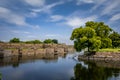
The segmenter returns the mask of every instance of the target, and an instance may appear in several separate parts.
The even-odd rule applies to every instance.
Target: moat
[[[81,53],[79,53],[73,52],[75,53],[70,53],[58,55],[47,55],[47,54],[43,56],[44,55],[26,56],[15,56],[0,58],[0,72],[2,76],[2,80],[120,80],[120,67],[113,67],[109,65],[107,66],[106,63],[105,61],[104,64],[100,65],[98,64],[100,63],[90,62],[82,61],[78,61],[77,57],[74,57]]]

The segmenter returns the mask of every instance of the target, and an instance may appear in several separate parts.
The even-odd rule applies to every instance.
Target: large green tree
[[[74,29],[72,33],[71,40],[74,40],[74,46],[77,51],[81,51],[83,49],[88,48],[88,51],[92,51],[95,50],[96,51],[100,48],[101,44],[100,37],[97,37],[94,29],[90,27],[83,27],[85,28],[82,27]]]
[[[106,25],[102,22],[98,22],[88,21],[90,22],[86,22],[85,26],[83,28],[82,26],[79,28],[74,29],[73,31],[70,39],[74,41],[74,46],[77,51],[81,51],[83,49],[88,48],[88,51],[96,51],[100,48],[107,48],[112,46],[112,41],[109,37],[110,34],[112,30],[108,25]]]
[[[101,39],[101,48],[108,48],[112,46],[112,41],[109,37],[109,36],[113,30],[107,25],[103,23],[105,22],[97,22],[89,21],[87,22],[86,23],[85,27],[90,27],[94,29],[97,36],[99,36]]]

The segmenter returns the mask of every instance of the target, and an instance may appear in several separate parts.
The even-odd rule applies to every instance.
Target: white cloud
[[[37,9],[32,9],[32,11],[37,13],[40,12],[50,13],[52,8],[56,6],[60,5],[64,3],[65,2],[62,1],[54,3],[47,5],[45,5],[41,8]]]
[[[64,17],[60,15],[54,15],[50,16],[50,21],[53,22],[59,21],[64,19]]]
[[[119,0],[115,0],[113,1],[109,1],[109,2],[105,7],[102,12],[102,15],[111,14],[109,13],[114,13],[115,10],[119,9],[120,12],[120,9],[118,8],[120,4],[120,1]]]
[[[33,26],[34,29],[40,29],[40,26],[38,25]]]
[[[84,25],[87,21],[92,21],[96,20],[97,16],[89,16],[91,17],[84,18],[74,17],[66,19],[68,20],[64,23],[67,25],[72,27],[73,29]]]
[[[0,7],[0,18],[4,20],[9,23],[14,24],[20,26],[28,26],[30,24],[26,23],[25,19],[26,18],[20,15],[16,14],[10,10],[6,8],[2,7]]]
[[[95,6],[90,10],[95,10],[99,7],[105,3],[107,2],[104,2],[108,0],[96,0],[95,2]]]
[[[112,16],[112,18],[110,18],[110,21],[115,21],[120,19],[120,13],[117,14]]]
[[[45,0],[25,0],[25,2],[32,6],[39,7],[44,5],[45,4]]]
[[[79,5],[83,3],[93,3],[97,0],[77,0],[76,4]]]
[[[16,34],[30,34],[30,32],[24,31],[14,30],[9,31]]]
[[[44,36],[49,37],[58,37],[62,35],[57,34],[47,34]]]

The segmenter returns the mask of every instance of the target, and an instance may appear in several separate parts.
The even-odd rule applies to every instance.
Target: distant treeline
[[[8,42],[13,43],[23,43],[34,44],[47,43],[53,43],[58,44],[58,40],[56,39],[45,39],[44,41],[38,40],[32,40],[26,41],[22,41],[18,38],[14,38],[12,39]],[[2,41],[0,41],[0,43],[5,43]]]

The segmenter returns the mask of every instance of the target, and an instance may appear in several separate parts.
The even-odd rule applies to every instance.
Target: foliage
[[[54,42],[50,39],[46,39],[45,41],[44,39],[44,43],[52,43]]]
[[[58,40],[57,39],[53,39],[52,41],[53,43],[58,44]]]
[[[101,41],[102,42],[101,45],[102,45],[101,48],[108,48],[112,47],[112,40],[109,38],[102,38]]]
[[[81,28],[77,28],[74,30],[73,31],[71,38],[71,40],[74,40],[74,46],[77,51],[81,51],[83,49],[88,48],[88,51],[94,50],[98,50],[100,48],[101,42],[99,37],[96,37],[96,35],[95,30],[90,27],[84,27],[86,28],[79,27]]]
[[[18,38],[14,38],[9,41],[11,43],[19,43],[20,41],[20,39]]]
[[[102,38],[106,38],[110,36],[109,35],[112,30],[109,26],[104,24],[104,22],[97,22],[90,21],[86,22],[86,25],[84,26],[89,27],[90,27],[94,29],[97,35],[98,36]]]
[[[79,28],[74,29],[73,31],[70,39],[74,41],[74,46],[77,51],[81,51],[83,49],[88,48],[89,53],[91,51],[98,51],[100,47],[101,48],[107,48],[112,46],[112,42],[110,38],[109,37],[110,34],[112,30],[108,25],[106,25],[102,22],[98,22],[88,21],[90,22],[86,22],[85,26],[83,28],[82,26]]]
[[[120,47],[120,34],[116,33],[118,32],[113,32],[113,33],[109,35],[109,37],[112,41],[112,45],[115,49],[115,47]]]
[[[42,42],[49,44],[47,43],[53,43],[58,44],[58,40],[56,39],[47,39]]]
[[[39,40],[30,40],[32,41],[27,41],[24,43],[34,44],[38,44],[43,43]]]

